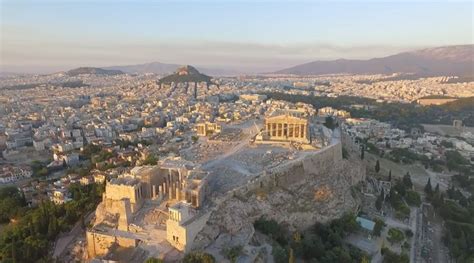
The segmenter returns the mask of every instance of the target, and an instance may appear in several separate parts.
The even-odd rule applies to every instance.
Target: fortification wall
[[[95,212],[96,219],[95,221],[95,225],[99,224],[105,221],[115,224],[119,230],[128,231],[128,226],[131,220],[132,213],[131,206],[129,199],[115,200],[108,199],[104,199],[98,206]]]
[[[137,197],[136,192],[137,187],[140,187],[140,185],[136,186],[122,185],[111,184],[107,183],[105,192],[103,196],[103,201],[109,200],[116,201],[120,201],[124,199],[128,199],[130,204],[132,213],[134,213],[140,209],[144,202],[143,198]]]
[[[87,246],[88,258],[92,259],[93,258],[103,256],[107,254],[109,250],[112,246],[115,241],[115,237],[113,236],[86,231]]]
[[[89,231],[86,232],[87,248],[88,258],[91,259],[97,257],[105,256],[114,245],[118,245],[118,246],[127,248],[130,247],[135,247],[138,245],[138,241],[136,239],[124,237],[115,236],[104,233],[100,233]]]
[[[266,171],[260,176],[249,183],[230,192],[225,198],[230,198],[236,194],[245,194],[250,191],[255,191],[260,188],[276,187],[280,186],[289,185],[310,178],[315,178],[327,174],[331,174],[335,168],[340,167],[343,160],[342,157],[342,143],[338,142],[314,153],[309,154],[301,159],[291,161],[285,164]]]

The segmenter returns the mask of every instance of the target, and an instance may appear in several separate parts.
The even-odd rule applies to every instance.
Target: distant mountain
[[[109,70],[100,68],[90,67],[81,67],[79,68],[73,69],[66,72],[67,75],[71,76],[75,76],[83,74],[87,74],[106,75],[116,75],[123,74],[125,73],[119,70]]]
[[[208,76],[201,73],[195,68],[189,65],[187,65],[177,69],[176,72],[170,75],[166,76],[159,80],[160,83],[185,82],[204,82],[211,83],[211,77]]]
[[[313,75],[334,74],[381,74],[404,73],[410,73],[425,76],[450,75],[463,76],[470,76],[474,75],[474,45],[461,45],[457,46],[450,46],[424,49],[410,52],[405,52],[390,56],[365,60],[353,60],[341,59],[329,61],[317,61],[299,65],[278,71],[273,73],[280,74]]]

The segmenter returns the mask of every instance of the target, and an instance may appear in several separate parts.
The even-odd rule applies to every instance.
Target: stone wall
[[[304,230],[318,222],[326,222],[342,216],[344,213],[357,210],[359,203],[352,194],[351,187],[365,178],[365,167],[356,153],[351,150],[349,159],[342,159],[342,142],[337,142],[317,152],[311,153],[306,152],[302,158],[293,160],[283,165],[267,171],[249,183],[231,191],[223,198],[216,200],[216,204],[207,224],[197,236],[194,242],[194,249],[204,249],[210,252],[219,251],[224,248],[237,245],[248,245],[254,233],[253,222],[261,216],[272,219],[287,226],[291,231]]]
[[[118,245],[118,246],[126,248],[131,247],[135,247],[138,245],[138,241],[136,239],[123,237],[118,237],[111,235],[105,234],[89,231],[86,232],[87,248],[88,258],[91,259],[98,257],[105,256],[114,245]]]
[[[265,187],[283,186],[292,184],[303,180],[309,176],[314,177],[330,173],[333,169],[341,164],[342,160],[342,143],[336,143],[316,152],[312,153],[300,159],[290,161],[280,166],[267,170],[261,175],[248,184],[233,190],[225,198],[230,198],[236,194],[245,194],[249,191],[254,191],[260,188]]]
[[[137,189],[141,187],[141,184],[136,185],[132,185],[118,184],[106,183],[106,190],[103,196],[103,202],[107,199],[112,200],[116,200],[116,201],[124,199],[129,199],[131,207],[132,212],[134,213],[140,209],[143,204],[144,199],[136,195]]]

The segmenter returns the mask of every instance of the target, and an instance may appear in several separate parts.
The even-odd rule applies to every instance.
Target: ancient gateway
[[[168,240],[171,246],[181,251],[187,251],[190,247],[191,242],[202,226],[206,217],[199,217],[198,212],[204,201],[207,191],[207,173],[201,170],[194,163],[177,158],[166,158],[154,166],[140,166],[132,169],[107,182],[103,198],[96,211],[96,219],[92,228],[88,229],[87,234],[88,255],[90,259],[107,255],[114,246],[135,248],[143,238],[143,230],[138,225],[137,216],[147,202],[167,204],[164,208],[155,211],[160,215],[164,215],[165,220],[153,220],[158,227],[160,221],[165,222],[165,229],[159,230]]]
[[[264,125],[264,129],[260,136],[257,136],[257,141],[276,141],[289,142],[310,143],[309,128],[309,122],[307,118],[302,116],[302,114],[291,112],[287,112],[281,115],[266,117]]]

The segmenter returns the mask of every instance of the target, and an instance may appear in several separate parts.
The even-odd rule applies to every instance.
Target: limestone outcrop
[[[253,222],[262,216],[268,219],[273,219],[289,227],[293,231],[306,229],[316,222],[325,222],[339,217],[346,212],[356,210],[359,202],[352,194],[351,187],[365,177],[365,168],[355,154],[350,160],[342,159],[342,145],[338,143],[321,152],[310,155],[301,160],[268,172],[262,176],[251,185],[244,186],[234,191],[230,192],[228,197],[218,201],[214,211],[206,225],[196,238],[194,245],[194,249],[205,249],[211,252],[220,250],[220,248],[238,245],[248,245],[254,234]]]

